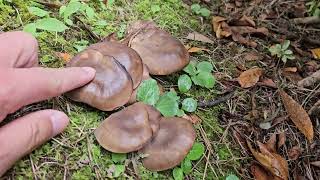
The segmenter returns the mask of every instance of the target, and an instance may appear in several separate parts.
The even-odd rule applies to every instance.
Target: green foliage
[[[182,103],[182,109],[188,112],[194,112],[197,108],[197,101],[192,98],[187,98],[183,100]]]
[[[192,169],[192,165],[191,161],[193,161],[197,160],[201,158],[204,152],[205,148],[203,144],[198,142],[195,142],[192,148],[186,157],[182,162],[181,164],[181,168],[179,167],[175,167],[173,170],[173,176],[175,180],[179,180],[183,179],[184,175],[184,174],[188,174],[190,173]]]
[[[175,167],[173,170],[173,174],[174,180],[183,180],[183,170],[181,168]]]
[[[207,8],[200,8],[202,7],[198,4],[192,4],[191,7],[192,12],[198,15],[200,15],[204,17],[209,17],[211,13]]]
[[[282,44],[276,44],[274,45],[269,48],[269,52],[270,52],[272,56],[276,56],[281,59],[285,64],[289,58],[290,61],[291,60],[295,59],[295,56],[294,56],[292,51],[288,49],[290,45],[290,41],[289,40],[285,40]]]
[[[192,86],[192,82],[189,76],[185,74],[184,74],[180,76],[178,80],[178,87],[180,92],[184,93],[190,90],[191,86]]]
[[[113,177],[115,178],[119,177],[123,172],[124,174],[125,169],[125,165],[115,165],[115,167],[114,165],[115,169],[113,173]]]
[[[172,117],[177,115],[179,110],[179,105],[178,100],[181,98],[177,96],[176,92],[172,91],[170,92],[168,92],[161,96],[159,100],[156,104],[155,106],[157,110],[159,110],[163,116],[168,117]]]
[[[305,4],[309,7],[307,13],[308,11],[309,16],[320,16],[320,1],[318,0],[313,0]]]
[[[115,163],[119,163],[120,161],[120,163],[126,160],[127,156],[126,154],[114,153],[112,153],[111,158],[112,156],[112,161]]]
[[[226,178],[226,180],[239,180],[239,179],[236,175],[230,174],[232,175],[228,175]]]
[[[213,75],[212,76],[213,67],[211,63],[206,61],[203,61],[195,65],[195,63],[189,63],[183,70],[190,75],[192,80],[196,85],[207,88],[209,89],[214,87],[215,83],[215,79]]]
[[[64,23],[60,21],[55,18],[43,18],[45,19],[40,19],[40,20],[36,22],[35,27],[36,25],[36,29],[44,30],[48,31],[57,32],[62,32],[66,30],[67,29],[69,28],[64,24]]]
[[[190,151],[187,156],[188,159],[192,160],[196,160],[200,159],[203,154],[205,150],[205,148],[203,144],[201,143],[195,143]]]
[[[49,12],[48,12],[37,7],[29,7],[28,9],[30,13],[39,17],[43,17],[49,15]]]
[[[143,81],[141,85],[139,87],[137,94],[137,100],[145,103],[151,105],[155,105],[159,99],[160,93],[159,88],[157,84],[157,81],[153,79],[149,79],[144,81]]]
[[[81,52],[83,50],[88,46],[89,42],[86,40],[81,40],[76,42],[75,42],[73,46],[76,50],[77,48],[77,52]]]

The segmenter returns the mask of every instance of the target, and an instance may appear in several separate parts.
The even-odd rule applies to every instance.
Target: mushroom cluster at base
[[[96,69],[96,76],[90,83],[82,87],[67,93],[67,96],[71,99],[78,102],[82,102],[104,111],[112,111],[122,106],[136,102],[136,96],[137,90],[142,81],[151,78],[149,74],[154,75],[167,75],[182,70],[189,62],[189,55],[183,44],[165,31],[159,28],[151,21],[136,21],[127,29],[127,36],[124,41],[120,42],[112,40],[107,40],[91,45],[87,48],[71,59],[67,66],[72,67],[83,67],[87,66]],[[159,86],[162,90],[161,85]]]
[[[146,157],[142,159],[143,166],[152,171],[163,171],[174,167],[180,164],[187,155],[190,150],[191,149],[196,137],[195,131],[191,122],[185,119],[176,117],[170,118],[166,118],[161,116],[160,112],[153,107],[140,102],[138,102],[119,111],[113,114],[103,121],[94,133],[99,144],[107,150],[116,153],[125,153],[138,151],[146,156]]]

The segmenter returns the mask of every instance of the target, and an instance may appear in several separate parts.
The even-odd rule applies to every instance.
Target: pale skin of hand
[[[12,113],[29,104],[45,100],[62,94],[73,89],[83,86],[92,80],[95,75],[95,70],[88,67],[77,67],[60,69],[42,68],[38,66],[38,44],[35,38],[28,34],[21,32],[10,32],[0,34],[0,124],[8,114]],[[31,113],[25,116],[12,121],[7,124],[0,127],[0,177],[20,159],[48,140],[62,132],[65,129],[69,122],[67,115],[62,112],[55,110],[49,109]]]

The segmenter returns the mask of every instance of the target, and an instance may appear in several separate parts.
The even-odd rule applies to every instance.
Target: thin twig
[[[233,91],[229,93],[228,94],[217,99],[212,100],[204,102],[200,102],[198,103],[198,107],[210,107],[215,106],[228,100],[234,95],[235,91]]]
[[[79,17],[76,16],[74,17],[79,23],[80,21],[85,31],[86,30],[88,32],[91,37],[98,41],[101,41],[101,38],[91,30],[91,28],[84,23]]]
[[[33,162],[31,155],[29,155],[31,165],[34,178],[36,180],[38,179],[36,173],[36,169]]]

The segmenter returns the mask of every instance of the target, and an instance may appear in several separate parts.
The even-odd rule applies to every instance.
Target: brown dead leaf
[[[264,28],[265,27],[259,28],[255,28],[248,26],[232,26],[230,27],[233,33],[239,33],[240,35],[251,34],[257,34],[261,35],[268,36],[269,33],[268,29]]]
[[[222,22],[228,20],[226,18],[218,16],[214,16],[213,18],[212,16],[212,23],[214,32],[216,32],[217,31],[220,24]]]
[[[315,48],[317,49],[311,49],[311,51],[313,55],[314,58],[316,59],[320,59],[320,48]]]
[[[188,120],[192,123],[195,124],[201,123],[202,120],[201,120],[199,116],[193,114],[191,115],[187,115],[185,114],[181,117]]]
[[[297,67],[286,67],[288,68],[284,68],[283,71],[286,72],[297,72]]]
[[[230,26],[248,26],[255,27],[256,25],[254,21],[253,22],[252,17],[249,17],[245,15],[239,19],[232,19],[229,23]]]
[[[259,165],[255,164],[254,164],[250,167],[251,173],[253,176],[255,180],[267,180],[274,179],[274,177],[273,176],[268,174],[268,173],[264,168]]]
[[[260,162],[263,167],[275,176],[276,176],[285,180],[289,179],[288,178],[289,173],[288,172],[288,166],[287,162],[284,158],[279,155],[275,153],[270,152],[267,147],[263,144],[259,142],[258,143],[259,148],[261,152],[261,153],[253,149],[253,148],[250,142],[247,142],[249,148],[255,158]]]
[[[320,168],[320,161],[313,161],[315,162],[310,162],[311,165],[315,166]]]
[[[189,33],[187,37],[185,38],[191,40],[198,41],[206,43],[212,43],[210,44],[214,43],[213,41],[206,36],[201,34],[197,32],[192,32],[194,33]]]
[[[196,53],[202,51],[210,52],[208,51],[210,50],[203,48],[196,47],[192,47],[188,49],[188,52],[191,53]]]
[[[287,120],[289,116],[288,115],[284,116],[278,117],[273,120],[272,125],[274,126],[278,124],[283,122],[283,121]]]
[[[248,88],[254,86],[259,80],[259,79],[263,72],[261,68],[252,68],[254,69],[250,69],[241,73],[238,79],[238,81],[242,88]]]
[[[285,144],[286,140],[286,133],[285,132],[281,132],[279,135],[279,139],[277,147],[279,148],[283,146]]]
[[[255,52],[247,52],[249,53],[245,53],[244,58],[246,61],[254,61],[261,60],[262,59],[260,55],[259,57],[259,54]]]
[[[55,53],[57,57],[61,58],[64,62],[69,62],[72,57],[69,53],[55,52],[57,53]]]
[[[258,82],[257,85],[262,86],[270,87],[273,88],[277,88],[277,86],[273,80],[268,78],[265,78],[260,81],[262,82]]]
[[[310,143],[313,139],[314,135],[313,126],[310,117],[300,104],[298,104],[295,100],[282,90],[280,90],[280,94],[284,105],[287,112],[290,118],[300,131],[306,136]]]
[[[271,152],[275,153],[276,152],[276,148],[277,134],[275,133],[274,132],[268,141],[267,141],[265,145],[266,145],[267,149]]]
[[[287,72],[283,71],[282,73],[284,77],[288,79],[290,81],[296,84],[301,80],[303,79],[297,72],[295,73],[291,72]]]
[[[213,29],[215,33],[217,38],[219,39],[224,37],[228,37],[232,34],[231,31],[231,30],[226,22],[225,23],[226,19],[225,18],[218,16],[214,16],[212,19],[212,21]]]
[[[288,157],[292,160],[297,160],[299,157],[302,151],[300,147],[299,146],[295,146],[293,147],[290,149],[289,149],[288,153]]]

